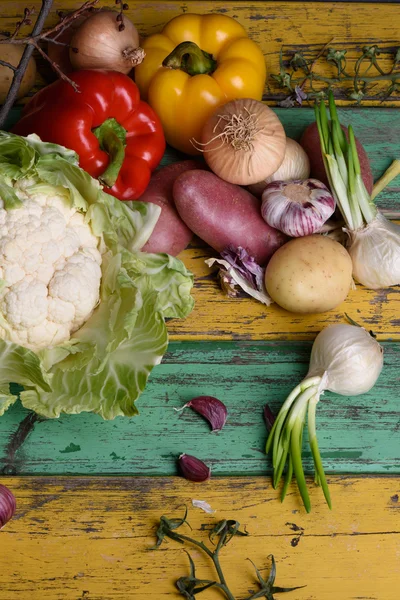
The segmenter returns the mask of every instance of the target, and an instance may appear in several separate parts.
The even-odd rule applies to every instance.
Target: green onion
[[[355,325],[339,324],[327,327],[317,336],[312,349],[308,376],[293,389],[283,404],[269,434],[266,446],[266,453],[272,452],[273,486],[276,489],[286,467],[285,479],[281,495],[283,502],[294,474],[306,511],[310,512],[311,504],[301,457],[305,424],[308,420],[308,438],[315,469],[315,482],[321,486],[327,504],[331,509],[332,503],[318,445],[316,430],[316,407],[322,393],[327,389],[346,396],[356,395],[367,392],[375,383],[382,369],[382,349],[376,340],[363,328]]]

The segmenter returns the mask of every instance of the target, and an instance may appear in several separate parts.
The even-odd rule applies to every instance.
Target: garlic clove
[[[316,179],[306,179],[308,180],[278,181],[271,182],[267,185],[262,195],[262,204],[261,213],[265,221],[271,226],[281,231],[291,237],[301,237],[311,235],[319,230],[334,212],[336,205],[334,197],[325,185]]]
[[[276,418],[268,404],[265,404],[263,413],[265,422],[268,430],[269,431],[271,430],[276,419]]]
[[[195,482],[203,482],[209,479],[211,475],[211,470],[204,462],[197,458],[191,455],[185,454],[181,454],[178,459],[178,463],[181,474],[188,480]]]
[[[224,403],[212,396],[198,396],[187,403],[184,407],[189,407],[202,416],[210,423],[212,431],[220,431],[225,424],[227,417],[227,409]]]
[[[14,516],[16,508],[16,501],[15,497],[9,489],[5,485],[0,484],[0,529],[2,529],[10,519]]]

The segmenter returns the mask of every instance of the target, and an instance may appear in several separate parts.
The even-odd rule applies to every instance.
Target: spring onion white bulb
[[[332,92],[329,93],[329,105],[331,121],[329,121],[326,108],[323,102],[315,108],[318,128],[325,167],[332,192],[345,221],[345,230],[349,236],[347,247],[353,262],[353,275],[358,282],[370,289],[380,289],[400,284],[400,227],[390,223],[377,209],[363,182],[353,129],[349,125],[349,143],[340,125]]]
[[[322,393],[327,390],[346,396],[360,395],[369,391],[377,381],[383,366],[383,350],[379,343],[362,327],[346,324],[336,324],[328,327],[318,334],[314,342],[311,354],[309,370],[306,377],[289,395],[281,408],[268,437],[266,448],[268,454],[271,450],[274,471],[273,484],[276,489],[288,460],[288,466],[282,496],[282,500],[294,473],[306,510],[310,512],[311,506],[301,459],[301,450],[304,426],[308,417],[308,433],[316,474],[316,480],[322,487],[326,501],[331,509],[331,500],[318,446],[316,431],[316,406]]]

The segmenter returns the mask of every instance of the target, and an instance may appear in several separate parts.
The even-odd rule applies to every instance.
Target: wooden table
[[[235,518],[245,525],[250,536],[234,540],[225,552],[225,569],[232,587],[241,599],[257,586],[250,557],[261,569],[269,565],[267,556],[273,552],[278,566],[277,585],[306,587],[286,595],[289,600],[396,600],[399,596],[400,572],[400,411],[400,296],[398,287],[376,292],[357,287],[343,304],[329,314],[306,316],[291,315],[275,306],[267,308],[248,298],[227,299],[204,261],[212,252],[199,242],[182,253],[182,259],[195,275],[195,309],[189,319],[169,322],[170,347],[161,365],[155,368],[138,404],[140,416],[107,422],[95,415],[69,416],[37,423],[29,436],[25,436],[30,416],[16,403],[0,421],[0,480],[14,491],[19,506],[15,517],[1,532],[0,600],[105,600],[179,597],[173,584],[178,577],[188,573],[188,560],[180,545],[172,541],[151,553],[158,518],[163,514],[180,515],[183,503],[189,505],[189,520],[197,536],[202,525],[224,518]],[[290,389],[306,374],[312,339],[326,324],[343,321],[345,312],[375,331],[385,350],[385,367],[376,387],[368,394],[352,400],[326,393],[318,409],[319,442],[333,497],[333,511],[325,505],[320,488],[311,487],[312,513],[306,515],[293,484],[283,505],[270,482],[271,464],[263,452],[267,434],[261,412],[266,401],[276,412]],[[400,6],[391,4],[265,2],[151,1],[130,3],[130,15],[144,35],[158,31],[167,20],[182,12],[220,12],[237,18],[264,50],[269,73],[277,71],[280,46],[316,51],[333,37],[338,46],[350,48],[350,59],[362,45],[377,43],[392,48],[400,45]],[[371,158],[375,178],[400,154],[400,95],[385,103],[367,102],[365,107],[342,109],[343,123],[352,123]],[[230,416],[222,433],[210,434],[207,424],[190,411],[178,413],[174,410],[196,395],[215,395],[227,404]],[[176,457],[183,452],[196,455],[212,466],[212,479],[206,484],[192,484],[177,476]],[[289,136],[296,137],[314,117],[311,108],[277,109]],[[26,3],[18,1],[0,3],[2,29],[12,30]],[[400,181],[395,181],[379,196],[379,206],[400,210]],[[202,577],[212,577],[210,566],[197,550],[190,550]],[[194,498],[208,501],[217,512],[212,516],[190,506]],[[281,92],[268,80],[265,100],[273,103]],[[80,2],[56,0],[54,9],[76,7]],[[210,599],[222,597],[210,589],[201,596]],[[305,451],[305,464],[311,475],[311,456]]]

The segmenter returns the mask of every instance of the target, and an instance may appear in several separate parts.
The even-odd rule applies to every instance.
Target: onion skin
[[[349,237],[347,248],[353,262],[353,275],[356,280],[368,289],[380,290],[400,284],[400,226],[387,220],[379,211],[377,216],[363,228],[355,230],[345,230]]]
[[[57,37],[57,41],[67,45],[60,45],[49,42],[48,43],[47,53],[50,59],[57,64],[63,73],[68,73],[73,70],[69,56],[70,49],[69,45],[73,36],[77,30],[87,18],[86,16],[82,16],[75,20],[64,30]]]
[[[93,14],[86,19],[73,35],[70,45],[69,58],[72,66],[75,70],[96,69],[103,69],[112,70],[127,74],[144,59],[144,51],[139,48],[139,35],[134,25],[125,15],[121,15],[122,21],[116,21],[120,13],[110,10],[104,10]],[[121,26],[125,27],[123,31],[118,30]]]
[[[366,393],[374,386],[383,368],[383,348],[364,328],[344,323],[338,323],[327,327],[318,334],[313,344],[310,361],[310,366],[307,377],[323,376],[323,389],[346,396],[354,396]]]
[[[204,153],[204,157],[210,169],[222,179],[230,183],[240,185],[248,185],[257,183],[274,173],[280,166],[284,159],[286,144],[286,137],[283,126],[274,111],[263,103],[256,100],[246,98],[232,101],[217,109],[204,125],[199,146]],[[242,147],[235,134],[230,135],[226,133],[231,125],[238,117],[249,123],[243,125],[243,129],[254,128],[254,134],[249,137],[249,142]]]
[[[308,179],[310,174],[310,162],[307,154],[300,144],[291,138],[287,138],[285,154],[283,161],[279,168],[271,175],[258,183],[248,186],[249,191],[257,197],[261,197],[263,192],[268,184],[274,181],[281,181],[300,180]]]

